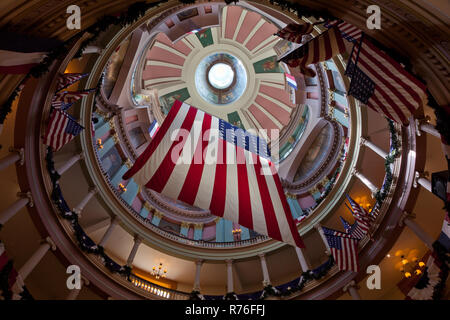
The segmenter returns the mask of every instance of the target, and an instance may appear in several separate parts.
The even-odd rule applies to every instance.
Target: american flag
[[[362,239],[365,235],[367,233],[363,231],[356,220],[353,224],[354,225],[350,225],[343,217],[340,217],[341,221],[342,222],[346,233],[351,235],[358,239]]]
[[[303,35],[311,33],[313,30],[313,24],[308,23],[298,24],[294,23],[290,23],[285,27],[280,30],[275,34],[274,35],[294,43],[301,43]]]
[[[355,42],[359,39],[360,39],[362,35],[362,31],[358,28],[349,23],[346,22],[342,20],[332,20],[334,21],[325,22],[324,25],[327,28],[331,28],[335,26],[337,26],[341,32],[343,38],[351,42]]]
[[[402,65],[394,60],[388,55],[362,36],[359,42],[354,44],[347,66],[346,73],[351,79],[350,87],[348,93],[372,109],[399,123],[408,125],[410,117],[414,114],[417,109],[425,104],[427,99],[426,88],[424,84],[419,81],[402,67]]]
[[[300,72],[307,76],[312,77],[316,75],[315,71],[307,66],[309,65],[328,60],[337,55],[345,52],[346,48],[340,30],[334,27],[327,30],[295,50],[284,56],[279,60],[284,62],[291,67],[300,67]]]
[[[62,102],[66,104],[70,103],[74,103],[84,97],[89,95],[91,93],[96,91],[95,87],[94,89],[90,89],[78,91],[67,91],[57,92],[52,100],[56,103],[57,102]]]
[[[59,91],[66,88],[82,79],[83,78],[89,75],[89,73],[64,73],[58,77],[57,87],[56,91]]]
[[[303,243],[295,226],[279,177],[273,164],[270,160],[270,153],[264,140],[243,130],[180,101],[176,101],[164,121],[147,148],[123,177],[126,181],[132,177],[140,185],[152,189],[169,197],[208,210],[214,215],[219,216],[277,240],[285,242],[295,246],[304,247]],[[183,129],[189,134],[188,138],[181,138],[182,132],[177,129]]]
[[[71,116],[65,112],[57,109],[52,112],[47,128],[46,133],[44,137],[44,144],[48,145],[55,151],[59,150],[59,149],[70,141],[81,132],[84,128],[75,120]]]
[[[348,234],[338,231],[324,227],[322,227],[324,234],[326,238],[331,251],[331,253],[338,266],[339,270],[348,270],[358,272],[359,268],[358,263],[358,239]]]
[[[53,99],[51,105],[53,108],[62,110],[66,110],[70,108],[74,103],[64,103],[63,101],[59,101],[55,99]]]
[[[371,223],[375,220],[375,217],[371,215],[363,208],[357,203],[347,194],[348,195],[346,195],[349,201],[351,207],[350,210],[353,216],[358,224],[360,229],[365,233],[369,231]]]

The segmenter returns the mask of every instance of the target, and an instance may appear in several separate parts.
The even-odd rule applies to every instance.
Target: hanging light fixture
[[[167,269],[164,269],[163,271],[162,266],[164,264],[160,263],[158,267],[155,266],[154,265],[151,273],[156,279],[165,278],[167,273]]]
[[[395,264],[396,268],[400,270],[403,274],[405,278],[410,278],[414,275],[418,275],[422,274],[425,267],[425,263],[417,258],[418,251],[417,249],[407,250],[406,251],[400,250],[396,251],[395,256],[401,260]]]

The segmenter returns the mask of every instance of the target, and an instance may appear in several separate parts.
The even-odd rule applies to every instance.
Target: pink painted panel
[[[238,23],[240,16],[242,12],[242,8],[239,6],[228,6],[227,13],[225,31],[225,38],[232,39]]]
[[[136,196],[132,204],[132,208],[137,212],[139,213],[141,211],[142,207],[142,201],[137,197]]]
[[[316,91],[312,92],[307,92],[307,99],[313,99],[317,100],[319,97],[319,96],[318,92],[314,92]]]
[[[268,130],[268,134],[270,137],[270,129],[274,129],[278,130],[278,128],[274,122],[260,109],[254,105],[252,104],[248,109],[258,122],[261,126],[263,129],[267,129]]]
[[[194,237],[194,229],[190,227],[188,231],[187,237],[190,239],[193,239]]]
[[[267,22],[265,22],[256,32],[248,42],[247,42],[246,46],[250,51],[252,50],[265,40],[279,30],[273,25]]]
[[[260,15],[254,12],[247,12],[237,36],[236,39],[239,43],[243,43],[247,37],[256,25],[261,18]]]
[[[147,66],[144,70],[142,75],[142,79],[145,80],[163,78],[177,77],[181,77],[182,71],[181,69],[167,67],[165,66],[157,66],[151,65],[153,66]]]
[[[260,92],[265,94],[268,96],[280,101],[286,105],[292,108],[295,106],[291,103],[289,93],[283,89],[273,87],[264,85],[260,85]]]
[[[215,238],[216,232],[216,226],[214,225],[210,225],[212,226],[208,226],[204,227],[202,237],[203,240],[206,240]]]
[[[185,59],[177,55],[162,48],[157,47],[153,47],[147,54],[147,58],[148,60],[152,60],[170,63],[177,65],[183,66]]]
[[[137,114],[133,114],[135,115],[127,116],[125,119],[125,124],[128,124],[133,122],[138,121],[138,117]]]
[[[104,143],[106,143],[104,142],[108,139],[107,138],[111,136],[111,132],[109,131],[107,132],[101,137],[100,138],[103,144]]]
[[[159,33],[156,38],[156,42],[157,41],[166,45],[174,49],[187,56],[191,51],[191,48],[190,48],[180,40],[181,41],[177,41],[175,44],[163,33]]]
[[[258,95],[255,100],[255,101],[273,116],[279,121],[286,126],[289,122],[290,118],[290,113],[271,101],[259,95]]]
[[[300,206],[302,209],[306,209],[312,207],[314,204],[315,206],[315,201],[313,197],[310,195],[309,195],[305,197],[298,198],[298,203],[299,201]]]

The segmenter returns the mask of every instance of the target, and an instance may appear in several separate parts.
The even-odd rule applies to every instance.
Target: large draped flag
[[[425,104],[427,99],[426,89],[425,85],[405,70],[403,66],[362,36],[359,42],[354,44],[347,66],[346,73],[351,79],[350,87],[348,93],[374,110],[397,122],[405,125],[409,125],[409,118],[414,114],[417,109]]]
[[[10,32],[0,31],[0,39],[2,40],[0,43],[0,74],[27,74],[30,70],[33,67],[40,63],[47,53],[63,43],[59,40],[55,39],[30,37]]]
[[[52,148],[54,152],[58,150],[70,141],[81,132],[84,128],[75,120],[68,114],[62,110],[54,109],[51,115],[44,138],[44,143]]]
[[[311,68],[307,66],[309,65],[328,60],[337,55],[345,52],[346,50],[341,33],[336,26],[325,31],[300,47],[296,49],[279,59],[279,60],[284,62],[291,67],[299,67],[301,73],[310,77],[314,77],[317,73]]]
[[[325,236],[331,251],[331,253],[339,269],[344,271],[348,270],[351,271],[358,272],[359,268],[358,261],[358,239],[348,234],[338,231],[324,227],[322,227]]]
[[[56,91],[59,91],[66,88],[82,79],[83,78],[89,75],[89,73],[63,73],[65,74],[61,74],[58,78],[57,87]]]
[[[285,27],[280,30],[276,33],[274,35],[294,43],[301,43],[303,35],[310,34],[313,30],[314,25],[309,23],[298,24],[296,23],[290,23]]]
[[[214,215],[219,216],[277,240],[299,247],[305,247],[296,228],[275,167],[271,161],[267,144],[262,138],[251,134],[222,120],[177,100],[173,105],[164,121],[147,148],[122,178],[126,180],[132,178],[139,184],[167,196],[210,211]]]
[[[362,35],[362,31],[358,28],[342,20],[334,20],[332,21],[326,22],[324,23],[324,27],[329,28],[333,28],[331,27],[337,26],[341,32],[343,38],[351,42],[355,42],[360,39]]]

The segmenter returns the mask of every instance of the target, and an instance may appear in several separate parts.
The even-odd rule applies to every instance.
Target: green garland
[[[376,205],[375,203],[374,208],[380,205],[386,198],[392,184],[393,180],[393,176],[392,171],[390,165],[394,163],[395,159],[400,155],[400,143],[398,139],[397,132],[396,132],[393,120],[386,118],[388,122],[389,129],[391,138],[391,142],[390,153],[386,156],[385,161],[385,171],[386,173],[383,185],[381,190],[377,191],[374,196],[376,200]]]

